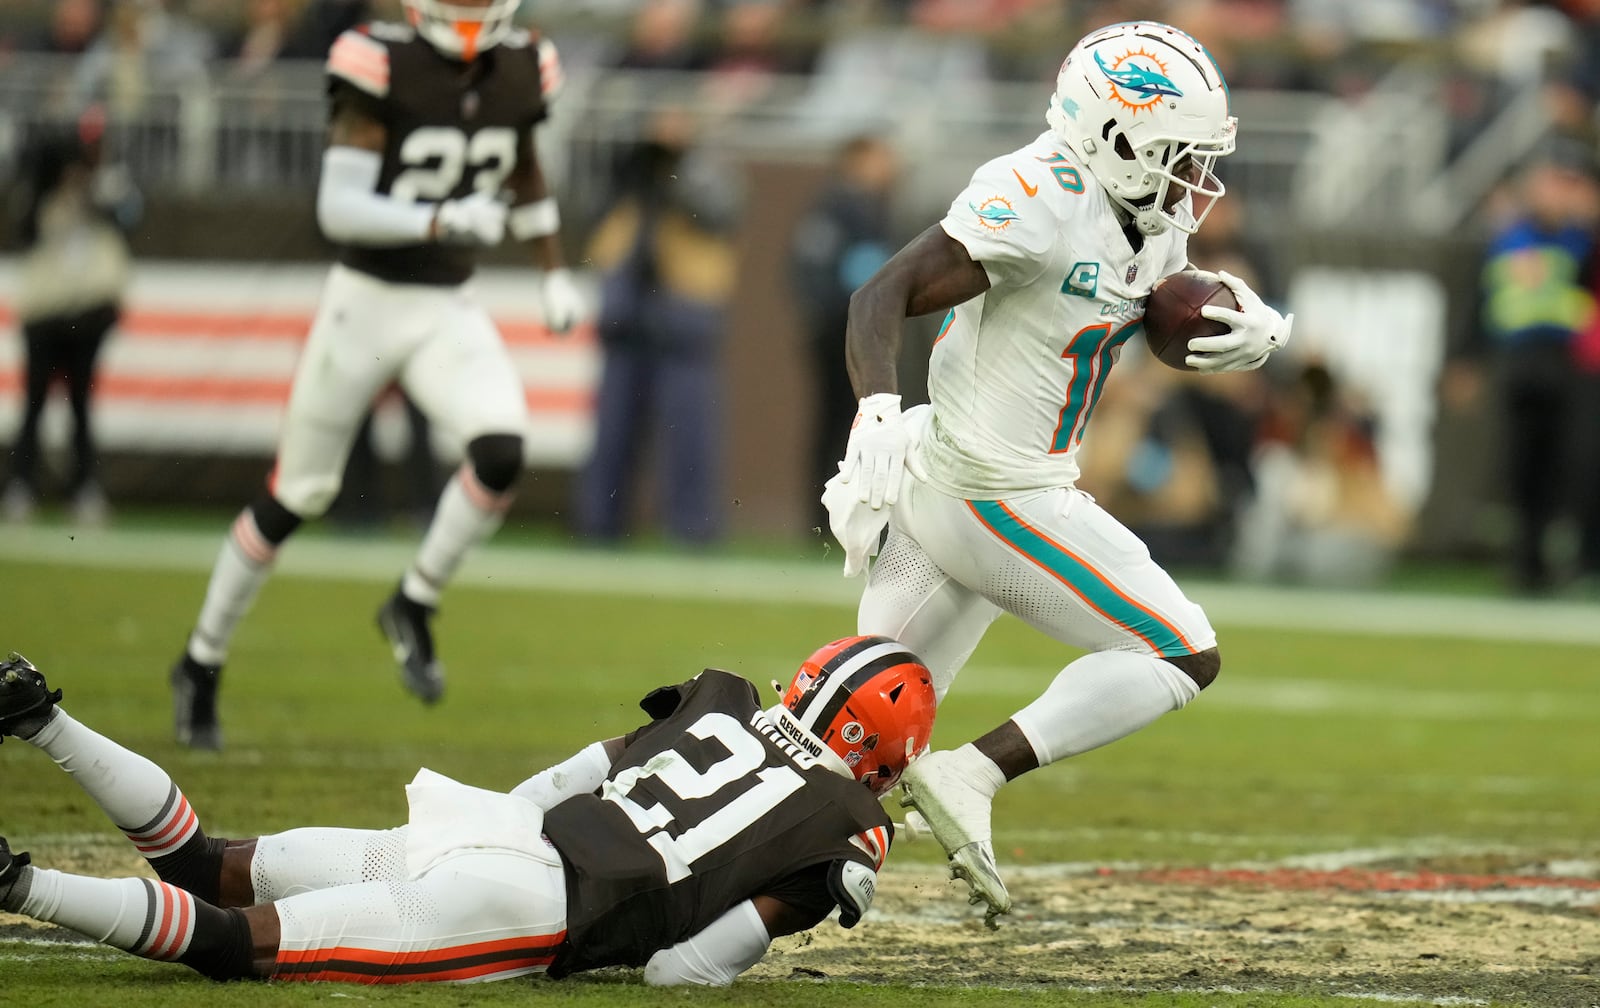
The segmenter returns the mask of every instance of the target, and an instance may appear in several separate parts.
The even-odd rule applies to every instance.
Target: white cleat
[[[902,778],[903,789],[902,806],[913,808],[923,822],[915,832],[921,833],[924,825],[949,856],[952,877],[966,880],[971,890],[971,903],[987,903],[986,924],[995,928],[995,918],[1012,910],[1012,900],[999,873],[992,846],[991,811],[993,799],[971,784],[962,770],[959,757],[952,751],[932,751],[909,765]],[[911,826],[912,814],[907,814],[907,826]]]

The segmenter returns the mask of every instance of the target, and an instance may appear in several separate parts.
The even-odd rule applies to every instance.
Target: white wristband
[[[525,204],[515,207],[510,211],[507,221],[508,230],[516,240],[523,241],[554,234],[560,230],[560,222],[557,204],[553,197],[546,197],[531,203]]]

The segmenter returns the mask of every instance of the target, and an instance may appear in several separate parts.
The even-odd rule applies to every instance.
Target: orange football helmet
[[[781,700],[794,719],[841,759],[857,779],[881,796],[894,786],[911,759],[928,748],[937,702],[928,668],[902,644],[882,636],[853,636],[829,643],[812,654],[801,665]]]

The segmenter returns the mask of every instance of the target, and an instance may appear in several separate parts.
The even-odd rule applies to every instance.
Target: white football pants
[[[271,485],[273,495],[295,514],[308,518],[322,515],[337,494],[352,439],[378,392],[396,380],[435,426],[459,444],[488,433],[523,434],[527,423],[525,394],[515,367],[488,313],[471,297],[470,288],[391,284],[341,265],[333,266],[294,379]]]
[[[892,513],[887,542],[872,568],[858,611],[858,632],[881,634],[900,640],[928,664],[940,700],[998,614],[1008,611],[1064,645],[1090,652],[1121,650],[1157,656],[1180,656],[1215,647],[1215,634],[1201,608],[1186,598],[1173,579],[1153,561],[1143,542],[1080,490],[1061,487],[997,501],[970,501],[949,496],[908,474]]]

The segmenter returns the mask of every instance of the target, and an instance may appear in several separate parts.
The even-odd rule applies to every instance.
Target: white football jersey
[[[954,201],[940,226],[985,268],[991,285],[986,293],[953,309],[943,322],[930,359],[931,429],[917,450],[917,471],[946,492],[969,499],[992,499],[1030,490],[1073,485],[1080,474],[1075,454],[1108,375],[1126,341],[1140,332],[1145,300],[1157,281],[1187,264],[1187,234],[1175,228],[1150,238],[1134,253],[1102,188],[1059,139],[1047,132],[1028,145],[984,164]]]

